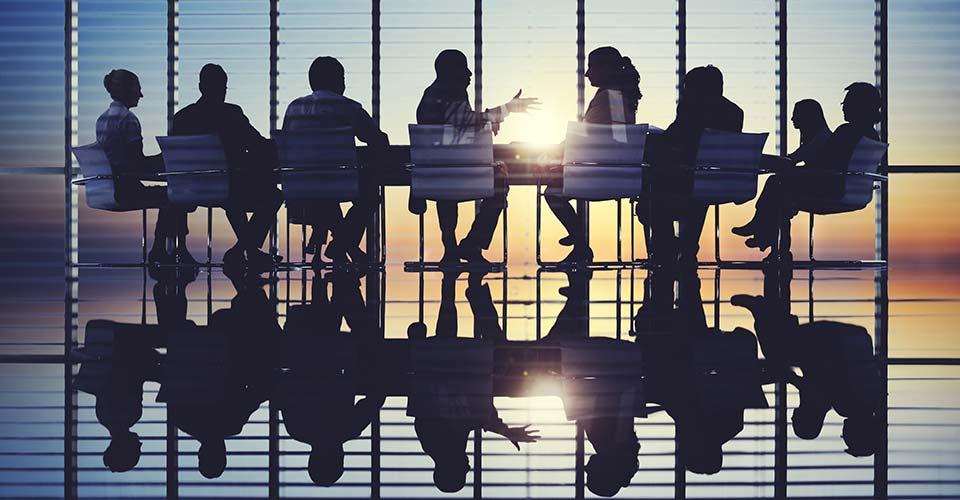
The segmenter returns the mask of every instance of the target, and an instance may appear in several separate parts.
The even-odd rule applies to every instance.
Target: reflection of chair
[[[447,125],[410,125],[409,126],[410,142],[411,197],[436,201],[478,201],[496,195],[496,172],[498,165],[494,160],[493,153],[492,130],[488,127],[478,128]],[[421,212],[419,216],[419,265],[424,267],[424,235],[424,216]],[[507,260],[507,210],[503,210],[503,265]]]
[[[714,205],[715,221],[715,256],[717,263],[721,262],[719,239],[719,205],[729,203],[741,204],[753,199],[757,193],[757,189],[760,158],[769,133],[740,133],[706,129],[701,135],[695,164],[693,170],[693,184],[691,196],[694,201],[708,205]]]
[[[885,176],[878,175],[878,168],[888,148],[888,144],[872,140],[868,138],[862,138],[854,150],[846,171],[836,173],[843,176],[843,193],[840,199],[827,201],[813,199],[799,200],[799,210],[810,213],[809,226],[809,254],[810,262],[814,263],[814,214],[825,215],[858,211],[865,208],[871,202],[876,182],[881,182],[886,180]],[[857,264],[865,263],[858,260]]]
[[[272,136],[276,143],[280,170],[280,176],[284,199],[288,204],[288,210],[294,207],[303,211],[314,202],[338,202],[356,201],[361,195],[360,172],[353,130],[348,127],[306,130],[296,132],[278,131]],[[383,203],[383,191],[380,187],[378,193],[380,209],[380,234],[385,236],[385,213]],[[385,261],[385,244],[380,244],[381,262]],[[305,236],[305,220],[300,220],[302,230]]]
[[[142,211],[142,260],[141,264],[145,264],[147,260],[146,240],[147,236],[147,220],[146,209],[160,207],[139,203],[135,200],[130,200],[120,204],[117,197],[116,180],[109,160],[99,143],[93,143],[88,145],[73,147],[73,152],[78,161],[82,177],[73,181],[74,184],[84,186],[88,208],[115,212]]]
[[[580,201],[595,201],[616,200],[618,214],[617,245],[617,263],[622,264],[621,232],[622,222],[621,200],[625,198],[632,199],[642,194],[642,163],[648,128],[648,124],[632,125],[605,125],[569,122],[564,147],[562,178],[562,196]],[[538,264],[545,264],[541,258],[541,191],[538,177],[536,224],[536,256]]]

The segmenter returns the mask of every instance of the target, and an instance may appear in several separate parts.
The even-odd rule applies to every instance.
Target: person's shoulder
[[[191,103],[186,106],[175,112],[174,116],[174,120],[183,119],[191,116],[196,113],[197,107],[197,103]]]
[[[240,118],[245,116],[244,112],[241,106],[235,104],[229,103],[224,103],[224,109],[227,115],[228,115]]]

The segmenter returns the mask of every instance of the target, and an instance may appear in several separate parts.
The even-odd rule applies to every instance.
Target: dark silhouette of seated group
[[[830,409],[843,417],[842,436],[848,454],[859,457],[875,454],[881,440],[881,377],[870,336],[861,326],[830,321],[802,323],[790,313],[790,269],[775,267],[765,270],[763,296],[736,295],[731,302],[753,314],[756,334],[745,328],[723,331],[707,325],[696,268],[658,268],[645,279],[643,300],[633,319],[632,341],[590,336],[589,294],[592,272],[587,269],[566,271],[568,284],[559,290],[565,302],[549,332],[537,341],[507,341],[483,271],[469,273],[465,295],[474,319],[474,338],[458,336],[457,285],[460,269],[444,272],[435,336],[422,321],[409,325],[407,339],[384,339],[361,293],[361,273],[344,268],[313,277],[310,302],[291,306],[281,329],[276,306],[263,290],[265,280],[250,276],[234,279],[236,294],[227,307],[213,312],[206,327],[187,319],[186,287],[195,275],[161,274],[154,290],[158,325],[135,325],[95,319],[88,324],[76,387],[96,397],[96,417],[111,435],[102,462],[115,473],[130,470],[139,462],[142,441],[133,429],[142,414],[145,381],[161,383],[157,401],[166,403],[170,423],[199,442],[197,469],[206,478],[220,477],[227,468],[227,439],[240,434],[254,413],[267,401],[279,408],[286,434],[310,448],[306,469],[314,484],[332,487],[344,475],[345,446],[376,421],[388,395],[405,395],[417,441],[433,463],[433,483],[442,492],[457,492],[466,485],[471,465],[466,449],[470,433],[486,431],[505,437],[516,447],[539,440],[539,432],[527,426],[507,426],[494,404],[494,395],[523,395],[531,379],[550,373],[562,379],[560,393],[566,418],[582,428],[594,451],[584,467],[587,488],[595,494],[610,497],[629,485],[642,463],[634,419],[665,411],[676,424],[677,462],[693,473],[714,474],[723,468],[724,445],[743,430],[746,409],[768,407],[761,386],[782,380],[797,387],[800,400],[792,415],[793,433],[802,440],[818,438]],[[561,353],[556,357],[542,356],[545,349]],[[758,340],[765,360],[758,360]]]
[[[842,105],[845,122],[831,133],[818,102],[806,98],[795,105],[792,124],[800,131],[800,148],[783,158],[782,170],[768,179],[758,199],[753,219],[733,232],[748,237],[746,245],[762,249],[779,248],[789,260],[789,230],[783,230],[802,204],[812,199],[825,203],[842,196],[844,187],[842,176],[861,137],[879,139],[873,126],[880,121],[881,96],[875,86],[860,82],[849,85]],[[200,99],[174,114],[171,135],[219,134],[230,171],[229,203],[224,207],[238,242],[224,254],[224,264],[258,271],[270,268],[277,258],[260,250],[283,200],[277,187],[275,145],[253,128],[239,106],[226,103],[227,75],[219,65],[206,64],[199,74]],[[343,96],[346,87],[343,66],[333,57],[318,57],[309,67],[310,94],[290,102],[283,119],[283,131],[303,131],[347,127],[373,151],[361,177],[361,195],[344,217],[337,202],[320,202],[290,207],[291,213],[313,227],[306,250],[318,259],[321,253],[333,261],[366,264],[369,258],[359,246],[368,219],[378,202],[377,192],[387,156],[388,138],[359,103]],[[164,171],[161,156],[144,156],[140,123],[131,110],[142,96],[138,77],[127,70],[113,70],[103,80],[113,101],[97,122],[97,140],[107,154],[116,175],[118,198],[146,200],[159,209],[150,262],[196,264],[182,242],[187,232],[186,215],[192,208],[167,204],[163,187],[143,187],[136,176]],[[705,128],[742,133],[744,117],[742,109],[724,96],[722,72],[712,65],[692,68],[683,79],[674,122],[661,134],[650,134],[643,162],[655,166],[691,165],[696,157],[699,139]],[[653,188],[636,203],[638,220],[649,228],[647,246],[651,259],[659,264],[696,263],[707,206],[688,197],[694,174],[687,168],[656,168],[648,177]],[[464,53],[445,49],[435,59],[436,78],[425,90],[416,111],[417,124],[447,124],[467,128],[492,127],[494,134],[510,114],[536,109],[540,101],[517,94],[506,104],[481,111],[472,109],[467,93],[472,76]],[[589,54],[586,76],[597,90],[584,115],[585,122],[596,124],[635,124],[640,93],[640,75],[630,59],[612,47],[600,47]],[[483,199],[467,236],[457,242],[458,201],[436,201],[443,251],[442,263],[488,263],[482,252],[490,245],[500,215],[506,205],[508,173],[497,170],[495,196]],[[573,248],[564,263],[590,262],[593,256],[580,215],[556,185],[547,187],[546,202],[568,233],[559,243]],[[410,198],[410,211],[424,213],[425,200]]]

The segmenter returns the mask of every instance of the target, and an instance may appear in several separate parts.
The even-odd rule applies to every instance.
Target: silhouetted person
[[[224,265],[241,267],[246,265],[255,270],[270,269],[276,258],[260,250],[276,218],[276,214],[282,202],[282,195],[276,187],[275,154],[272,144],[253,127],[239,106],[225,102],[228,77],[221,66],[214,64],[205,64],[199,73],[199,88],[201,95],[198,101],[183,108],[174,115],[171,135],[194,135],[217,134],[220,138],[230,172],[229,200],[224,210],[237,238],[237,243],[224,254]],[[248,221],[247,211],[254,213]]]
[[[488,124],[492,125],[495,133],[501,123],[510,112],[525,112],[539,103],[536,98],[520,98],[521,92],[506,104],[480,112],[473,110],[468,99],[467,90],[473,73],[468,69],[466,56],[458,50],[448,49],[440,52],[435,61],[436,80],[426,88],[417,109],[417,124],[436,125],[447,124],[465,128],[482,128]],[[498,171],[496,177],[496,195],[481,202],[479,211],[467,236],[458,244],[456,240],[456,229],[458,218],[457,201],[437,201],[437,211],[443,245],[445,250],[442,261],[446,263],[456,263],[461,259],[474,263],[488,263],[481,251],[489,247],[501,213],[506,205],[507,186],[504,172]],[[422,213],[426,210],[424,200],[410,199],[411,211]]]
[[[597,124],[635,124],[638,102],[642,95],[639,88],[640,75],[628,57],[623,57],[615,47],[600,47],[591,52],[588,59],[588,67],[585,75],[589,80],[591,85],[598,88],[584,115],[583,122]],[[562,190],[556,186],[551,186],[546,189],[545,198],[549,206],[569,234],[560,240],[561,245],[575,247],[563,262],[592,261],[593,253],[588,241],[581,217],[571,205],[569,198],[562,196]]]
[[[310,446],[311,450],[308,462],[308,472],[315,485],[333,486],[343,474],[344,445],[347,441],[358,438],[364,430],[376,417],[385,400],[383,394],[371,394],[355,402],[359,391],[357,373],[362,366],[371,366],[368,360],[361,360],[355,330],[351,336],[340,332],[340,319],[346,315],[327,297],[325,281],[317,276],[314,280],[312,302],[307,305],[291,307],[285,327],[285,365],[289,370],[282,375],[276,400],[280,406],[285,428],[291,437]]]
[[[143,384],[147,381],[160,381],[162,373],[159,354],[155,347],[166,345],[166,340],[171,332],[187,324],[185,287],[194,277],[193,273],[178,275],[174,270],[164,269],[172,272],[160,277],[153,290],[158,320],[156,325],[121,323],[105,320],[92,320],[86,324],[83,348],[79,351],[81,362],[76,381],[78,390],[92,394],[96,398],[95,408],[97,420],[110,434],[110,442],[103,455],[104,465],[114,472],[124,472],[137,466],[141,453],[141,439],[132,429],[142,416],[143,406]]]
[[[225,469],[227,461],[225,439],[239,434],[251,416],[267,398],[271,389],[274,360],[274,344],[280,331],[275,308],[258,283],[236,281],[237,295],[231,300],[230,307],[213,312],[208,327],[183,328],[170,337],[165,378],[157,400],[167,402],[169,418],[177,428],[199,441],[198,462],[200,474],[208,478],[220,477]]]
[[[677,164],[690,166],[694,165],[701,135],[706,128],[732,132],[742,132],[744,115],[741,108],[723,96],[723,77],[719,69],[713,66],[704,66],[689,70],[683,81],[675,120],[660,137],[652,136],[648,146],[648,161],[657,166],[666,166],[652,172],[651,179],[655,196],[666,198],[665,203],[654,200],[645,200],[637,205],[637,214],[643,224],[649,225],[652,241],[648,241],[648,248],[660,263],[667,264],[674,262],[678,254],[683,263],[696,264],[700,237],[708,206],[699,202],[687,201],[692,187],[693,175],[691,171],[669,168]],[[679,221],[679,241],[674,233],[672,221]]]
[[[637,342],[642,345],[644,357],[645,388],[648,400],[659,403],[675,421],[678,441],[678,457],[688,471],[700,474],[712,474],[719,471],[723,462],[723,445],[743,430],[745,407],[765,407],[757,358],[756,339],[752,333],[742,328],[727,333],[707,326],[700,291],[700,281],[694,269],[687,268],[675,275],[669,269],[656,271],[649,279],[664,281],[651,284],[651,290],[671,297],[652,297],[649,304],[645,295],[644,306],[654,306],[636,317]],[[678,280],[677,308],[673,307],[672,290],[674,277]],[[654,321],[658,327],[641,324]]]
[[[786,380],[797,387],[800,401],[792,416],[794,433],[802,439],[814,439],[820,435],[826,415],[832,408],[844,418],[842,436],[849,454],[856,457],[872,455],[878,449],[882,431],[879,415],[882,392],[880,374],[874,354],[872,340],[864,327],[832,321],[814,321],[801,325],[797,316],[790,314],[788,299],[769,294],[773,286],[766,285],[764,297],[737,295],[730,301],[735,305],[747,308],[754,316],[757,335],[766,360],[786,374]],[[802,370],[802,376],[797,375],[791,370],[795,366]],[[771,270],[765,273],[765,280],[773,279]]]
[[[107,110],[99,116],[96,125],[96,139],[110,161],[111,169],[114,174],[117,202],[121,204],[128,203],[159,208],[152,247],[148,255],[149,262],[166,264],[178,262],[187,265],[196,265],[196,261],[188,252],[185,239],[188,232],[187,221],[187,208],[168,204],[165,186],[145,186],[137,179],[141,176],[163,172],[164,166],[161,155],[144,156],[143,151],[143,140],[140,122],[132,110],[143,96],[138,76],[128,70],[116,69],[104,76],[103,85],[113,100]]]
[[[879,91],[870,83],[858,82],[846,87],[846,95],[842,105],[845,123],[839,126],[823,143],[802,169],[794,169],[774,175],[767,180],[755,207],[755,214],[750,222],[733,230],[735,234],[751,237],[745,242],[747,246],[764,250],[777,244],[778,229],[796,215],[801,205],[835,203],[843,196],[845,180],[843,174],[847,169],[855,148],[862,138],[880,140],[874,125],[880,121],[882,100]],[[789,247],[780,247],[781,256],[790,259]]]
[[[545,336],[539,342],[559,342],[575,340],[583,340],[589,337],[589,307],[588,296],[590,281],[592,277],[592,270],[579,270],[565,272],[569,285],[560,288],[559,293],[566,298],[554,324]]]
[[[307,218],[314,227],[309,249],[318,254],[329,230],[334,237],[323,253],[335,262],[344,262],[348,256],[353,263],[363,264],[367,262],[367,255],[358,247],[365,230],[366,222],[377,206],[379,174],[389,143],[387,136],[359,103],[344,96],[345,86],[344,68],[338,60],[332,57],[321,56],[315,59],[309,68],[309,82],[313,93],[293,100],[287,108],[283,122],[283,132],[344,127],[350,127],[358,140],[366,142],[372,151],[370,163],[361,170],[361,195],[342,220],[338,202],[318,202],[306,207]]]
[[[470,465],[466,450],[469,433],[477,428],[498,434],[510,440],[519,451],[519,442],[535,442],[539,436],[527,426],[510,428],[500,419],[493,403],[492,380],[492,363],[490,373],[477,373],[469,368],[461,369],[478,363],[477,349],[492,348],[489,343],[506,341],[487,285],[482,283],[483,273],[471,273],[468,278],[467,296],[477,324],[476,339],[457,338],[456,283],[459,271],[445,272],[441,295],[441,312],[438,319],[435,337],[425,340],[426,328],[423,323],[412,323],[408,329],[408,337],[412,340],[411,349],[414,387],[408,399],[407,414],[415,418],[414,427],[422,448],[434,462],[433,482],[442,492],[456,492],[463,488]],[[444,367],[436,367],[431,362],[440,362]],[[417,354],[429,350],[429,355]]]

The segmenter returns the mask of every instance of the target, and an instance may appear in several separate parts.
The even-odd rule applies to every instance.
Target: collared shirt
[[[503,105],[480,112],[473,110],[468,100],[464,98],[451,98],[436,82],[426,88],[416,111],[417,123],[424,125],[441,125],[448,124],[460,127],[482,127],[489,123],[493,125],[495,133],[499,123],[503,121],[509,113],[507,106]]]
[[[621,90],[613,89],[599,89],[591,100],[584,115],[584,121],[588,123],[601,124],[636,124],[636,119],[635,113],[628,112],[629,107]]]
[[[117,101],[113,101],[105,112],[100,115],[96,123],[96,139],[105,152],[111,163],[115,168],[128,166],[130,160],[126,157],[128,144],[139,141],[143,141],[141,125],[135,114],[123,104]]]
[[[361,104],[335,92],[324,90],[317,90],[311,94],[295,99],[286,109],[282,127],[284,131],[292,131],[342,127],[351,127],[356,137],[367,144],[385,142],[387,138]]]

